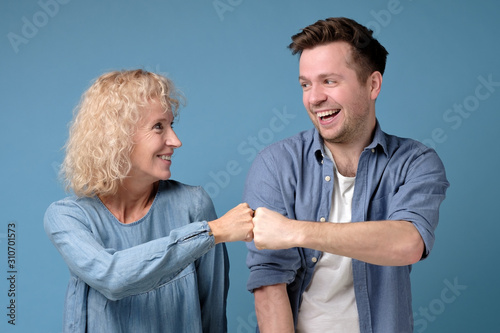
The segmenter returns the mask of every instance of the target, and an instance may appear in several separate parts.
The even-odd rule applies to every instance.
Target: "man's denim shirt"
[[[434,232],[438,223],[439,208],[449,184],[446,178],[444,167],[435,151],[414,140],[401,138],[384,133],[377,122],[373,141],[362,153],[359,160],[352,203],[352,221],[404,220],[413,223],[424,240],[425,248],[422,258],[427,257],[434,244]],[[271,145],[259,153],[250,169],[245,186],[244,199],[253,208],[266,207],[293,219],[309,221],[320,221],[328,218],[333,192],[333,162],[324,154],[323,141],[315,128]],[[361,332],[413,332],[413,322],[410,277],[411,265],[394,267],[373,265],[353,259],[352,263],[355,294],[359,315]],[[251,291],[262,286],[286,283],[295,323],[303,292],[311,280],[315,265],[322,252],[304,248],[295,248],[283,250],[257,250],[253,242],[248,244],[247,266],[251,269],[247,287]]]

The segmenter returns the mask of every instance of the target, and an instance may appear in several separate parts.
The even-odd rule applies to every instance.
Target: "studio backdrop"
[[[412,279],[415,332],[492,332],[498,329],[500,289],[498,285],[498,265],[500,225],[498,214],[500,114],[500,3],[493,0],[384,0],[368,1],[314,0],[265,1],[261,0],[150,0],[146,1],[50,0],[1,0],[0,5],[0,206],[0,332],[62,332],[63,303],[69,275],[67,267],[43,231],[43,215],[49,204],[67,195],[57,176],[73,110],[93,79],[110,70],[141,68],[166,75],[174,81],[187,100],[174,127],[184,145],[174,153],[172,178],[191,185],[202,185],[212,198],[219,216],[241,201],[246,174],[257,152],[269,144],[313,127],[302,104],[298,75],[298,58],[287,49],[291,36],[307,25],[331,16],[350,17],[369,27],[390,53],[381,93],[376,103],[377,115],[383,130],[391,134],[418,139],[436,150],[444,162],[451,185],[441,211],[435,246],[429,258],[413,266]],[[245,243],[228,244],[231,268],[227,315],[229,332],[253,332],[256,325],[253,297],[246,289],[248,274]]]

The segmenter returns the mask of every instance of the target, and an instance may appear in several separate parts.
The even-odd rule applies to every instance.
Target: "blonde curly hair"
[[[149,102],[153,100],[159,100],[166,111],[171,111],[176,118],[180,104],[183,100],[183,96],[176,90],[173,82],[164,76],[138,69],[139,70],[115,71],[106,73],[95,80],[88,90],[84,93],[80,102],[75,111],[75,115],[70,127],[69,137],[65,146],[66,154],[61,167],[61,175],[67,190],[71,190],[78,196],[110,195],[115,194],[121,181],[126,178],[131,168],[130,155],[134,144],[132,138]]]

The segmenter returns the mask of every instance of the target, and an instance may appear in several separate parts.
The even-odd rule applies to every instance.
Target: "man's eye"
[[[325,83],[328,84],[335,84],[335,81],[334,80],[330,80],[329,79],[325,80]]]
[[[309,87],[309,83],[304,82],[300,83],[300,84],[302,88],[306,88]]]

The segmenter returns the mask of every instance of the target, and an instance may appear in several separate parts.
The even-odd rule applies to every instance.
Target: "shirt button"
[[[312,257],[312,259],[311,259],[313,263],[316,263],[317,262],[317,258],[316,257]]]
[[[321,217],[320,220],[320,222],[324,222],[327,220],[323,217]]]
[[[330,176],[326,176],[325,179],[325,181],[329,182],[331,179],[331,177]]]
[[[373,147],[371,150],[372,153],[375,153],[375,149]]]

